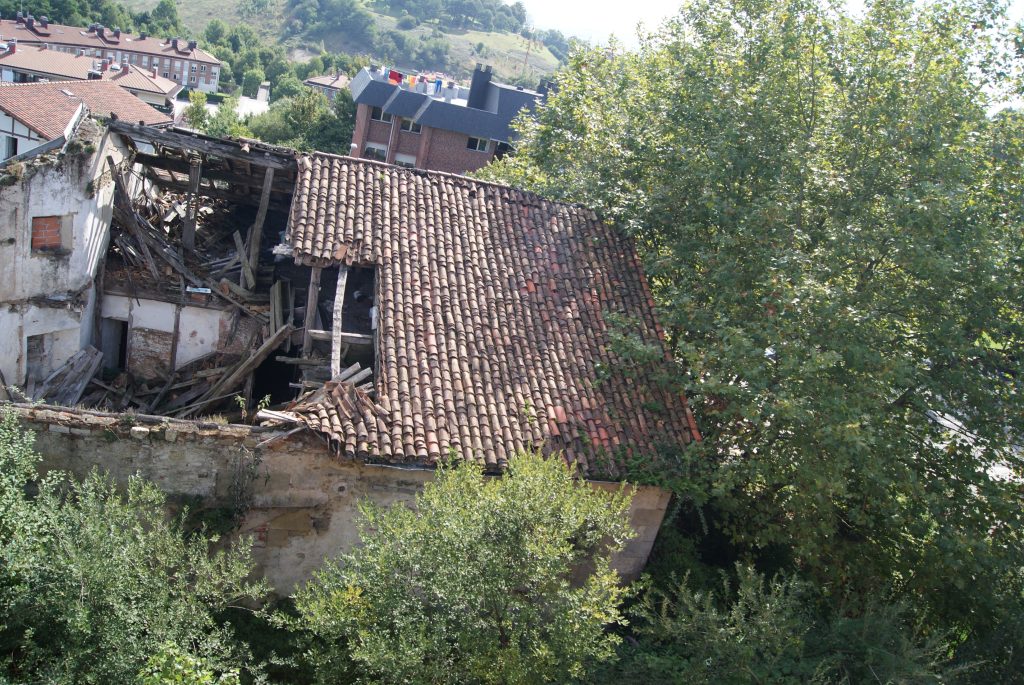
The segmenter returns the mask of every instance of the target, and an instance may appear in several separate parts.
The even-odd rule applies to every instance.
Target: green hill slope
[[[518,34],[442,27],[438,22],[426,22],[409,29],[399,28],[398,18],[367,9],[376,27],[376,38],[368,40],[343,21],[322,20],[319,25],[304,29],[295,9],[281,0],[178,0],[178,11],[183,23],[199,36],[209,22],[218,18],[230,25],[247,24],[268,39],[282,43],[297,57],[317,53],[321,50],[359,54],[406,69],[443,70],[460,77],[470,74],[475,63],[482,62],[493,66],[498,79],[532,84],[557,70],[559,61],[551,51],[538,41],[529,41]],[[420,40],[448,44],[447,59],[437,57],[438,50],[405,51],[392,40],[395,34],[413,42]],[[159,0],[121,0],[132,10],[152,9]]]

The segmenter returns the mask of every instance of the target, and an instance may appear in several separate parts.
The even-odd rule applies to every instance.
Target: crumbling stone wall
[[[322,561],[354,546],[358,541],[355,525],[359,501],[366,499],[383,506],[412,502],[417,491],[433,476],[433,470],[342,462],[330,454],[319,437],[307,432],[291,435],[269,428],[184,421],[163,418],[83,412],[39,407],[17,406],[25,425],[36,432],[36,448],[43,457],[43,469],[64,469],[81,477],[97,467],[108,472],[120,483],[137,473],[161,487],[173,500],[241,516],[238,534],[254,536],[254,556],[261,572],[278,592],[284,595],[309,578]],[[668,493],[656,487],[639,487],[634,497],[630,516],[638,535],[616,559],[616,568],[627,578],[636,578],[646,561],[669,501]],[[614,490],[618,484],[596,483],[595,487]]]

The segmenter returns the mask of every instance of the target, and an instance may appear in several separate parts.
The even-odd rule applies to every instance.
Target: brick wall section
[[[31,249],[34,251],[52,251],[62,248],[61,232],[62,220],[60,216],[39,216],[32,218],[32,242]]]
[[[483,152],[467,149],[468,136],[459,133],[434,128],[432,132],[430,143],[426,155],[426,159],[420,159],[420,166],[424,168],[458,174],[463,174],[474,171],[486,165],[493,156],[493,152]]]
[[[289,594],[328,558],[359,543],[355,523],[359,501],[370,500],[382,506],[410,503],[433,474],[431,470],[369,465],[339,460],[328,453],[319,439],[307,433],[288,437],[269,428],[175,420],[162,417],[126,416],[19,405],[14,408],[26,426],[36,431],[36,448],[43,458],[41,470],[63,469],[83,478],[94,466],[106,471],[122,486],[136,472],[157,485],[175,501],[199,502],[199,507],[229,507],[234,504],[233,483],[249,474],[251,502],[237,533],[253,537],[256,567],[280,594]],[[630,514],[637,536],[614,561],[614,565],[626,579],[636,579],[646,562],[669,501],[669,493],[656,487],[642,486],[635,490]],[[621,486],[616,483],[591,483],[595,487],[611,491]]]

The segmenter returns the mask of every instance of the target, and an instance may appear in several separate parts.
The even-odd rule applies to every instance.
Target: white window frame
[[[411,169],[416,168],[416,156],[402,153],[396,153],[394,163],[398,166]]]
[[[422,130],[421,124],[411,121],[413,120],[406,118],[401,121],[400,129],[403,131],[408,132],[415,134],[420,134]]]
[[[386,161],[388,153],[388,149],[387,145],[377,143],[367,142],[364,146],[362,153],[364,158],[379,161]],[[380,153],[382,158],[380,160],[376,157],[368,157],[367,153],[370,149]]]
[[[381,107],[371,107],[370,118],[375,121],[379,121],[383,123],[392,123],[392,116],[390,113],[384,112]],[[374,115],[380,113],[379,117]]]
[[[488,152],[490,147],[490,140],[469,136],[467,142],[467,149],[480,152]],[[480,147],[481,143],[484,147]]]

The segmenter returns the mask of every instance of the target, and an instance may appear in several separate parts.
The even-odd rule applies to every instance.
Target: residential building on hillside
[[[350,82],[350,78],[344,74],[337,73],[332,75],[327,75],[315,76],[308,78],[304,81],[305,85],[324,94],[328,101],[333,103],[337,93],[348,87]]]
[[[468,89],[442,79],[406,75],[384,68],[363,68],[349,85],[358,108],[352,146],[352,155],[407,167],[435,170],[461,174],[479,169],[508,150],[514,133],[510,124],[523,109],[532,109],[544,96],[547,86],[543,83],[539,92],[493,82],[491,67],[482,68],[478,63]]]
[[[79,81],[71,82],[0,83],[0,161],[29,152],[42,146],[60,147],[71,138],[72,133],[88,113],[103,118],[114,118],[156,126],[165,126],[173,122],[170,116],[154,108],[110,81]]]
[[[15,19],[0,19],[0,42],[16,41],[20,44],[46,46],[51,49],[97,59],[107,59],[112,63],[132,65],[149,71],[156,69],[157,75],[174,81],[182,86],[210,93],[218,91],[221,62],[211,54],[199,48],[197,41],[177,38],[161,38],[142,33],[132,35],[117,28],[111,29],[96,23],[86,28],[61,25],[50,22],[47,17],[24,16],[19,12]]]
[[[106,80],[116,84],[150,105],[166,109],[172,107],[174,99],[183,88],[180,84],[157,75],[155,69],[146,70],[134,65],[112,62],[105,58],[101,59],[49,49],[45,46],[19,46],[15,41],[5,44],[0,43],[0,81],[20,83],[44,81]]]

